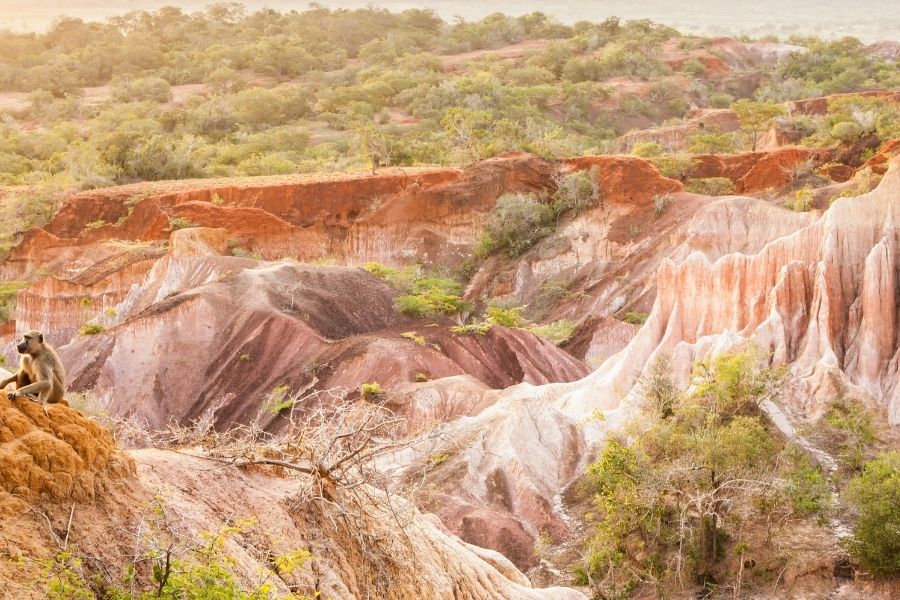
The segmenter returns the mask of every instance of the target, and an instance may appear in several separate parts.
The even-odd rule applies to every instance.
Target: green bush
[[[121,80],[112,84],[111,89],[111,94],[114,99],[121,102],[137,102],[148,101],[161,103],[168,102],[172,97],[170,84],[164,79],[154,76],[142,78]]]
[[[487,308],[487,315],[489,320],[495,324],[502,326],[513,328],[523,327],[527,322],[523,314],[525,307],[504,308],[496,305],[492,305]]]
[[[882,454],[866,464],[862,473],[850,482],[846,496],[858,514],[852,540],[849,545],[849,551],[867,568],[880,575],[895,575],[900,573],[900,452],[892,451]]]
[[[15,318],[15,309],[17,301],[18,293],[21,289],[28,287],[29,281],[11,281],[0,282],[0,322],[9,322]]]
[[[632,150],[632,154],[643,158],[652,158],[660,156],[662,154],[662,150],[659,144],[651,141],[641,142],[634,145]]]
[[[570,173],[557,175],[555,178],[556,190],[553,196],[551,209],[557,216],[570,210],[576,214],[596,205],[600,199],[600,193],[598,185],[598,174],[597,167],[593,166],[589,171],[577,171]]]
[[[815,475],[794,468],[793,454],[784,452],[779,438],[770,431],[757,404],[779,389],[785,373],[763,367],[760,353],[752,350],[697,364],[692,389],[678,394],[666,365],[654,367],[653,383],[644,378],[645,405],[658,408],[640,416],[626,442],[609,438],[595,463],[587,469],[587,488],[593,498],[588,518],[593,532],[581,566],[582,580],[593,581],[593,590],[598,597],[626,597],[639,579],[654,581],[657,592],[677,586],[684,589],[685,582],[729,579],[733,576],[723,565],[725,556],[766,551],[766,547],[739,535],[747,526],[764,526],[776,514],[793,515],[787,488],[808,511],[830,492]],[[661,389],[665,402],[652,398]],[[789,476],[796,485],[785,483]]]
[[[364,400],[372,401],[380,398],[384,395],[380,384],[376,382],[372,382],[370,383],[363,383],[360,388],[360,397]]]
[[[850,144],[859,139],[863,134],[863,129],[858,123],[851,121],[842,121],[834,125],[831,131],[831,137],[845,144]]]
[[[708,99],[710,107],[715,108],[728,108],[733,103],[734,99],[730,94],[722,92],[714,92],[710,94]]]
[[[695,162],[689,155],[683,154],[667,154],[651,158],[651,161],[662,174],[673,179],[684,180],[695,167]]]
[[[717,154],[734,152],[736,148],[735,140],[732,134],[727,132],[721,132],[718,127],[711,127],[691,136],[688,141],[688,149],[690,153],[697,154]]]
[[[724,177],[714,177],[710,178],[696,178],[688,179],[685,184],[685,190],[692,193],[714,196],[728,195],[733,193],[734,184],[731,179]]]
[[[569,340],[576,329],[577,324],[567,319],[562,319],[545,325],[533,325],[529,327],[529,331],[545,339],[551,343],[558,346]]]
[[[681,70],[682,71],[695,78],[705,78],[708,74],[708,70],[704,64],[697,59],[692,58],[684,61]]]
[[[489,216],[485,228],[485,236],[480,244],[491,249],[489,253],[496,251],[504,251],[511,257],[520,256],[552,231],[554,216],[552,207],[541,202],[532,196],[520,194],[502,196]]]
[[[445,277],[421,277],[414,280],[409,288],[410,293],[396,297],[395,302],[398,310],[404,314],[419,318],[444,314],[453,314],[467,309],[468,305],[461,298],[461,285],[453,279]]]
[[[187,228],[198,227],[198,225],[189,219],[183,217],[174,217],[169,217],[169,225],[165,231],[171,232]]]
[[[626,312],[624,320],[629,324],[642,325],[646,322],[649,316],[649,313],[628,311]]]
[[[795,192],[793,200],[786,202],[785,207],[796,212],[809,212],[812,208],[812,201],[814,197],[814,191],[810,188],[806,187]]]
[[[101,324],[89,323],[85,323],[80,329],[80,334],[84,336],[96,335],[101,333],[105,331],[105,327]]]
[[[494,324],[489,321],[483,321],[457,326],[453,326],[450,328],[451,332],[462,335],[477,335],[482,336],[487,334]]]

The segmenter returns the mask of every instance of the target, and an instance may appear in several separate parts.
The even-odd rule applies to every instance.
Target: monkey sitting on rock
[[[19,371],[7,379],[0,381],[0,390],[15,381],[16,389],[6,394],[9,399],[26,396],[34,398],[36,396],[37,402],[68,405],[64,397],[66,390],[64,367],[57,354],[49,344],[44,342],[43,333],[33,330],[24,334],[22,339],[16,346],[18,352],[22,355]]]

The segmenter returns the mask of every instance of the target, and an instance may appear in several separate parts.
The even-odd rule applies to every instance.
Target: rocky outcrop
[[[788,363],[804,390],[795,393],[799,415],[815,416],[822,412],[824,400],[837,393],[836,380],[870,396],[881,405],[892,423],[900,423],[900,397],[895,376],[900,359],[897,330],[897,250],[900,216],[900,159],[895,159],[877,189],[856,198],[841,198],[819,219],[791,235],[770,242],[756,254],[729,254],[712,263],[701,254],[693,254],[680,264],[665,262],[658,276],[658,296],[648,321],[629,345],[589,378],[592,398],[608,398],[607,409],[618,403],[612,389],[630,389],[643,368],[659,354],[671,355],[679,373],[686,377],[692,361],[709,353],[722,351],[750,338],[772,352],[775,364]],[[563,403],[571,409],[587,412],[597,403],[577,393]]]
[[[227,229],[231,245],[268,259],[290,257],[303,261],[327,257],[339,262],[363,262],[373,260],[389,263],[419,261],[427,264],[444,265],[460,261],[461,248],[472,246],[481,230],[481,221],[500,195],[509,192],[541,191],[551,186],[555,166],[528,154],[509,154],[478,163],[469,168],[388,170],[377,175],[345,175],[327,179],[308,177],[189,182],[173,182],[163,193],[157,184],[88,192],[71,197],[44,230],[34,230],[11,252],[2,269],[6,278],[25,279],[39,265],[52,274],[78,262],[97,263],[100,256],[111,256],[107,241],[151,242],[167,240],[170,228],[191,225]]]
[[[24,599],[46,599],[46,580],[34,576],[35,564],[53,564],[61,542],[47,525],[59,519],[70,551],[90,557],[79,570],[87,579],[100,564],[103,573],[118,585],[118,575],[126,573],[135,551],[151,540],[156,532],[147,524],[165,514],[171,524],[164,534],[186,543],[213,532],[233,531],[221,539],[221,551],[238,580],[254,587],[265,580],[278,595],[300,592],[340,600],[368,598],[441,600],[452,597],[486,600],[586,600],[584,595],[570,588],[534,588],[520,571],[499,553],[462,542],[447,531],[432,515],[424,515],[401,499],[393,498],[390,506],[372,503],[360,518],[348,521],[337,506],[310,498],[304,482],[263,472],[241,471],[198,458],[157,450],[133,452],[138,469],[126,485],[113,485],[92,502],[60,507],[48,506],[3,516],[3,539],[16,549],[16,560],[0,560],[0,590]],[[278,576],[272,570],[272,558],[300,550],[310,553],[311,561],[293,574]],[[136,572],[142,582],[151,578],[140,566]],[[8,464],[0,462],[0,476],[8,473]],[[50,452],[58,459],[65,455],[54,448]],[[236,521],[254,524],[235,527]]]
[[[115,414],[130,416],[160,428],[172,418],[181,422],[213,416],[221,426],[258,420],[275,420],[265,404],[272,390],[283,385],[292,390],[341,389],[352,395],[363,382],[378,382],[388,390],[407,381],[471,374],[490,387],[501,388],[526,380],[535,384],[576,379],[589,372],[585,364],[528,332],[497,327],[484,336],[452,334],[445,318],[425,322],[400,315],[394,308],[395,290],[360,268],[309,265],[294,261],[264,262],[219,254],[226,244],[226,231],[191,227],[173,233],[170,253],[156,263],[141,285],[135,285],[117,306],[112,327],[95,335],[78,336],[58,350],[68,369],[71,390],[95,393],[100,406]],[[128,374],[130,394],[125,399],[117,392],[124,373]]]
[[[765,151],[728,155],[696,155],[692,157],[696,164],[688,176],[691,178],[701,178],[722,177],[730,179],[734,184],[734,191],[738,193],[753,193],[768,190],[780,190],[792,184],[798,175],[794,174],[804,169],[812,171],[816,166],[830,161],[833,155],[830,150],[816,150],[804,148],[782,148],[770,152]],[[809,169],[805,167],[804,163],[809,163]]]
[[[696,109],[687,114],[683,124],[664,127],[658,127],[630,132],[613,140],[610,146],[614,152],[630,153],[638,143],[655,142],[667,152],[686,152],[691,137],[707,129],[716,128],[723,132],[732,132],[738,130],[739,122],[734,112],[729,109]]]
[[[788,110],[790,114],[801,114],[815,116],[822,116],[827,114],[829,102],[834,99],[844,97],[862,96],[863,97],[877,97],[898,102],[900,102],[900,92],[875,90],[873,91],[865,91],[832,95],[794,101],[787,104]]]
[[[117,447],[110,433],[71,407],[56,404],[44,406],[23,397],[10,401],[3,392],[0,396],[0,516],[22,511],[30,500],[64,501],[68,500],[85,501],[91,499],[112,480],[134,476],[134,462]]]

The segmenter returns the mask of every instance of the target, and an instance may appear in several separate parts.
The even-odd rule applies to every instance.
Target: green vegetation
[[[5,281],[0,283],[0,322],[10,322],[15,316],[15,310],[18,294],[18,292],[28,286],[30,282],[22,281]]]
[[[453,279],[445,277],[425,277],[414,280],[410,288],[410,293],[396,298],[397,309],[404,314],[420,318],[442,314],[453,314],[465,310],[467,305],[461,298],[460,294],[462,290],[461,285]]]
[[[139,573],[135,563],[130,563],[115,581],[107,581],[102,574],[89,575],[86,561],[71,551],[63,551],[53,558],[41,561],[38,584],[48,600],[92,600],[101,597],[111,600],[275,600],[312,600],[311,596],[295,593],[284,595],[278,595],[272,579],[289,577],[314,559],[308,551],[302,549],[270,558],[270,568],[256,582],[243,583],[236,570],[236,560],[225,552],[225,545],[232,538],[248,531],[252,526],[251,520],[241,520],[216,532],[202,532],[182,551],[175,549],[176,543],[149,548],[141,557],[142,561],[150,563],[152,576],[150,582],[138,583]],[[154,525],[153,536],[164,536],[157,530],[161,526]],[[103,590],[99,597],[97,590]]]
[[[563,344],[570,339],[576,328],[577,324],[567,319],[563,319],[544,325],[534,325],[528,328],[532,333],[541,337],[553,344],[558,346]]]
[[[645,323],[649,316],[649,314],[645,312],[635,312],[629,311],[625,313],[624,321],[630,324],[641,325]]]
[[[502,196],[489,216],[485,228],[485,233],[476,250],[477,256],[486,256],[502,250],[512,257],[518,257],[551,232],[554,215],[551,206],[530,195],[516,194]]]
[[[712,127],[689,137],[688,148],[689,152],[696,154],[711,154],[730,153],[736,151],[737,144],[732,133],[723,132],[717,127]]]
[[[662,215],[668,207],[673,201],[673,199],[671,195],[667,193],[663,194],[654,194],[653,199],[653,206],[655,215],[658,216]]]
[[[80,329],[80,334],[84,336],[96,335],[102,333],[105,329],[104,325],[93,323],[85,323]]]
[[[884,61],[867,54],[858,39],[847,37],[832,42],[806,37],[792,37],[788,42],[805,46],[809,52],[792,53],[776,65],[773,82],[757,91],[757,95],[760,99],[772,102],[778,102],[838,93],[846,93],[869,89],[897,89],[900,77],[895,66],[891,67]]]
[[[685,184],[685,190],[689,192],[694,193],[715,196],[727,195],[733,193],[734,184],[731,179],[724,177],[712,177],[710,178],[698,178],[688,179]]]
[[[420,346],[425,346],[426,342],[424,337],[413,332],[405,332],[400,334],[400,337],[411,340],[416,344]]]
[[[630,597],[640,589],[642,594],[682,588],[696,582],[708,589],[721,586],[740,587],[744,561],[769,551],[766,541],[746,534],[754,525],[765,528],[773,520],[824,515],[829,508],[830,488],[824,475],[800,448],[782,442],[758,407],[761,401],[779,392],[786,370],[765,368],[766,357],[754,348],[696,364],[693,388],[687,392],[677,390],[665,360],[656,362],[642,381],[644,412],[627,441],[610,439],[596,462],[588,468],[587,478],[594,509],[587,517],[594,521],[594,534],[587,546],[587,555],[575,575],[579,583],[590,583],[599,597]]]
[[[849,544],[849,550],[867,568],[879,575],[895,575],[900,573],[900,452],[892,451],[883,453],[865,465],[862,473],[851,481],[846,495],[858,514],[853,538]]]
[[[528,323],[523,314],[525,309],[524,306],[510,308],[506,308],[496,305],[492,305],[487,307],[487,317],[495,324],[502,326],[513,328],[517,328],[525,326]]]
[[[859,473],[866,461],[872,458],[873,449],[879,438],[875,423],[875,415],[860,402],[840,397],[831,401],[823,418],[817,425],[815,433],[829,453],[838,458],[846,469],[851,473]]]
[[[747,99],[741,99],[732,104],[731,108],[736,114],[740,122],[741,130],[748,135],[751,141],[751,151],[756,150],[759,135],[769,129],[776,118],[785,115],[785,110],[783,106],[765,102],[757,102]]]
[[[477,335],[482,336],[487,334],[493,326],[492,322],[485,320],[486,321],[475,322],[463,325],[453,326],[449,329],[454,333],[462,335]]]
[[[423,318],[457,313],[468,309],[468,304],[461,299],[462,285],[450,277],[425,275],[422,268],[418,265],[395,268],[371,261],[362,267],[404,294],[395,298],[395,305],[400,312],[409,316]]]
[[[371,165],[443,164],[466,162],[510,150],[524,150],[552,158],[602,152],[613,137],[625,133],[634,116],[659,124],[680,122],[691,104],[716,107],[736,106],[753,140],[769,120],[743,108],[836,92],[898,88],[900,77],[893,62],[870,56],[857,40],[790,39],[810,51],[790,54],[771,68],[772,81],[755,90],[727,86],[699,60],[690,57],[676,74],[666,65],[664,43],[689,41],[676,31],[645,20],[559,23],[541,12],[512,17],[495,13],[475,22],[445,22],[430,10],[413,9],[395,13],[380,9],[332,10],[318,6],[284,13],[217,4],[193,15],[169,6],[154,12],[136,10],[98,24],[63,17],[43,34],[0,32],[0,92],[28,92],[27,100],[11,102],[0,114],[0,184],[92,188],[133,181],[240,175],[264,175],[367,168]],[[493,61],[488,51],[528,40],[548,40],[516,60]],[[693,142],[698,150],[728,149],[728,136],[705,133]],[[616,78],[649,81],[646,93],[622,92],[609,83]],[[474,51],[486,51],[445,69],[444,56]],[[840,138],[852,137],[857,125],[843,125],[833,132]],[[107,86],[100,94],[84,95],[84,87]],[[690,38],[691,47],[704,48],[706,40]],[[685,74],[696,81],[687,89],[681,82]]]
[[[551,196],[542,198],[534,195],[512,194],[501,196],[488,217],[483,236],[475,251],[476,257],[483,257],[502,251],[512,257],[520,256],[553,231],[563,214],[578,214],[596,205],[601,199],[598,185],[596,167],[591,170],[557,174],[555,178],[556,189]]]
[[[810,188],[807,187],[796,191],[795,190],[794,199],[786,203],[784,207],[796,212],[809,212],[812,208],[812,201],[814,197],[814,191]]]
[[[695,164],[693,159],[689,155],[681,154],[665,154],[651,157],[651,161],[661,173],[667,177],[680,180],[684,180],[694,168]]]
[[[370,383],[363,383],[360,388],[360,398],[367,401],[375,401],[380,399],[384,395],[381,385],[375,381]]]
[[[186,218],[182,217],[173,217],[169,219],[169,225],[166,231],[175,231],[186,228],[197,227],[198,225]]]
[[[268,410],[272,414],[278,414],[285,410],[292,408],[294,405],[294,399],[290,395],[290,388],[285,385],[274,388],[271,394]]]

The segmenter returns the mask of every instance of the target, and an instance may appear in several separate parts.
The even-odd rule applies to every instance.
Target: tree
[[[875,573],[885,575],[900,574],[900,452],[896,451],[885,452],[865,465],[863,473],[851,480],[847,493],[848,498],[858,513],[858,517],[849,549],[854,556]]]
[[[784,107],[776,104],[761,102],[757,102],[747,99],[742,99],[732,104],[731,108],[736,114],[740,122],[741,130],[750,135],[752,142],[752,151],[755,151],[759,134],[768,130],[775,118],[785,115]]]
[[[726,575],[723,546],[730,543],[734,553],[746,554],[755,551],[741,536],[744,522],[770,519],[772,510],[791,516],[794,498],[802,500],[802,509],[811,512],[825,506],[829,491],[802,452],[787,451],[769,428],[757,405],[779,389],[785,370],[765,367],[767,357],[753,348],[698,363],[691,393],[677,391],[667,361],[658,359],[641,383],[645,411],[629,445],[617,440],[608,441],[597,462],[588,468],[588,477],[593,495],[595,528],[581,579],[592,584],[601,597],[620,597],[643,581],[656,581],[660,585],[690,581],[720,580]],[[738,588],[742,572],[733,573]]]

